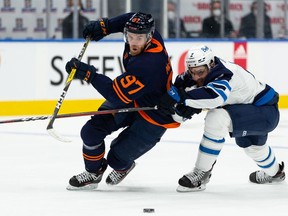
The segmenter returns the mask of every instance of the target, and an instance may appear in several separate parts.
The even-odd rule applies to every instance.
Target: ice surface
[[[256,185],[248,182],[248,175],[259,168],[252,161],[228,136],[222,151],[214,168],[212,178],[205,191],[190,193],[176,193],[177,182],[180,177],[193,168],[197,153],[198,145],[201,138],[205,113],[196,116],[177,129],[170,129],[155,148],[137,160],[135,169],[117,186],[107,186],[104,179],[112,169],[108,168],[97,191],[88,192],[78,191],[69,191],[65,189],[70,177],[83,171],[83,163],[81,153],[82,145],[79,133],[81,126],[87,121],[88,117],[84,117],[64,119],[55,119],[54,128],[61,134],[72,140],[72,143],[62,143],[49,136],[46,131],[47,121],[28,122],[5,124],[0,124],[0,215],[7,216],[84,216],[89,215],[110,216],[123,215],[127,216],[150,215],[176,216],[193,215],[201,216],[206,215],[262,215],[288,216],[288,186],[286,182],[276,185]],[[279,161],[283,160],[288,167],[288,110],[281,110],[281,118],[278,128],[269,135],[269,143],[273,148]],[[109,142],[118,134],[113,134],[106,139],[107,151],[109,148]],[[143,208],[154,208],[156,213],[143,213]],[[2,119],[11,119],[11,117]]]

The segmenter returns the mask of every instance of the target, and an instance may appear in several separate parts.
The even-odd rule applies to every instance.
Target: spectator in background
[[[167,14],[168,16],[168,37],[171,38],[176,38],[176,4],[173,2],[169,1],[168,4],[167,8],[168,10]],[[179,19],[180,23],[180,35],[179,33],[180,38],[187,38],[188,36],[188,34],[185,27],[184,22],[182,19]]]
[[[70,0],[69,3],[68,3],[71,8],[71,11],[69,15],[63,19],[62,26],[62,38],[73,38],[73,17],[74,15],[73,0]],[[82,15],[81,12],[83,9],[83,5],[81,1],[82,0],[79,0],[78,3],[79,3],[78,8],[78,38],[82,38],[82,33],[83,31],[85,26],[89,23],[89,19]]]
[[[210,8],[211,12],[211,16],[204,19],[202,23],[202,30],[201,37],[214,38],[219,38],[221,37],[220,33],[221,27],[220,22],[221,24],[221,1],[217,0],[211,3],[211,7]],[[225,17],[224,18],[224,37],[233,38],[237,37],[236,36],[232,22]]]
[[[256,26],[257,6],[257,1],[254,1],[251,6],[251,12],[245,16],[241,19],[240,27],[238,37],[243,38],[256,38],[256,31],[257,27]],[[264,38],[273,38],[271,26],[270,18],[267,14],[267,5],[268,4],[264,3],[265,7],[264,12]]]

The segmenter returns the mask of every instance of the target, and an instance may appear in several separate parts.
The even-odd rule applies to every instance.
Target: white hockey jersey
[[[190,74],[187,72],[177,77],[174,84],[178,88],[184,88],[187,93],[188,98],[185,101],[186,105],[196,108],[211,109],[231,104],[255,104],[257,107],[268,103],[274,97],[276,92],[267,84],[259,82],[252,74],[236,64],[229,62],[227,62],[215,56],[215,66],[208,74],[202,87],[197,87]]]

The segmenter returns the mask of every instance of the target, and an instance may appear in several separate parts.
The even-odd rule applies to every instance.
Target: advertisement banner
[[[65,42],[58,41],[42,42],[14,42],[0,42],[0,73],[1,77],[0,82],[1,89],[0,94],[0,104],[1,108],[0,115],[14,114],[27,112],[32,113],[46,112],[53,109],[62,92],[68,75],[65,69],[66,62],[73,57],[77,57],[83,45],[84,41]],[[280,95],[280,102],[281,107],[288,107],[287,101],[288,89],[288,79],[281,63],[286,62],[286,50],[288,50],[288,43],[284,41],[266,42],[251,42],[227,41],[223,42],[217,41],[191,41],[166,41],[166,48],[170,56],[175,78],[177,74],[181,74],[186,70],[185,65],[185,59],[187,52],[191,46],[205,43],[212,49],[215,55],[225,60],[237,63],[255,75],[258,80],[265,82],[273,86]],[[82,61],[92,65],[96,68],[97,72],[106,75],[112,79],[124,72],[122,61],[122,55],[124,44],[122,41],[104,41],[102,42],[91,42],[88,47],[82,59]],[[98,106],[104,99],[93,87],[85,82],[74,79],[65,98],[65,102],[62,106],[72,107],[77,110],[78,105],[82,109],[84,101],[89,101],[86,110],[90,111],[95,109],[94,101],[96,101]],[[71,101],[82,101],[80,105]],[[69,100],[72,106],[67,105]],[[20,107],[18,103],[22,103]]]
[[[238,64],[239,65],[245,69],[247,69],[247,42],[235,42],[234,45],[234,63]]]

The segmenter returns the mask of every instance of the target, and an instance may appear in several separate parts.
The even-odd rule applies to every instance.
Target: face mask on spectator
[[[221,15],[221,10],[219,9],[214,9],[212,12],[213,16],[218,17]]]
[[[168,11],[168,15],[167,13],[168,17],[168,19],[175,19],[176,15],[175,17],[175,12],[171,11]]]

